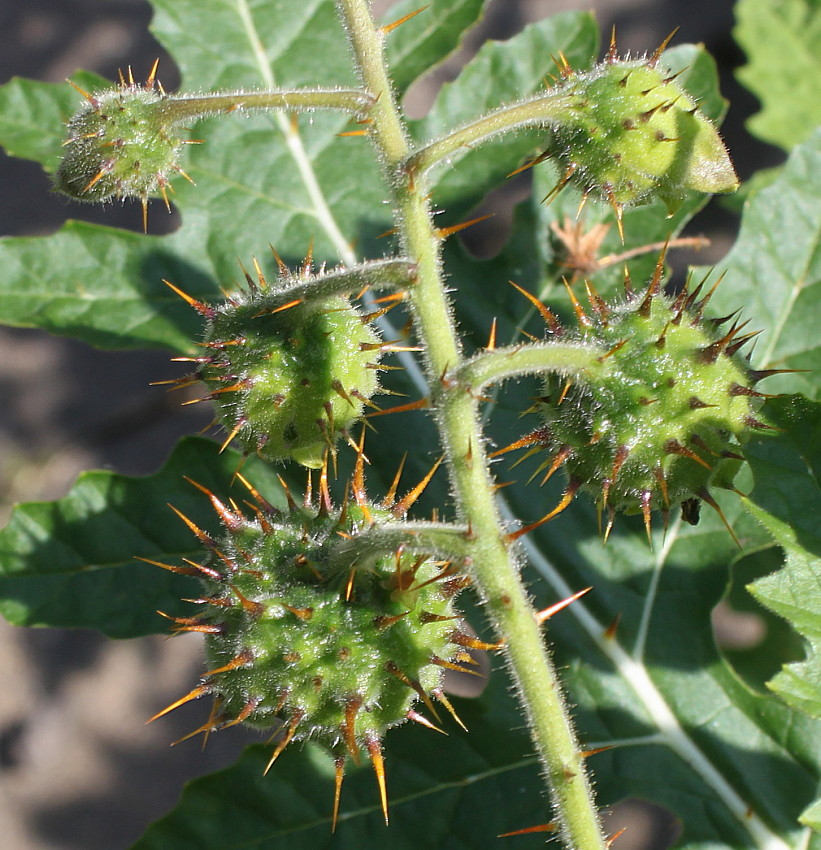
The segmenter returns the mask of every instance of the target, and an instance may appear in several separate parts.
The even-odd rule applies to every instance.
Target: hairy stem
[[[476,392],[490,384],[514,377],[552,372],[566,376],[582,377],[602,373],[603,351],[577,343],[565,344],[551,342],[543,344],[530,344],[526,346],[514,346],[481,352],[463,363],[457,371],[450,373],[449,378]]]
[[[320,109],[348,111],[355,115],[365,114],[373,101],[367,93],[360,90],[332,89],[298,89],[292,90],[249,92],[230,92],[191,96],[169,96],[158,105],[158,113],[168,122],[174,124],[183,123],[215,114],[246,110],[286,109],[290,111],[314,111]]]
[[[550,127],[571,115],[581,106],[579,95],[564,92],[549,91],[529,99],[501,107],[451,132],[415,151],[409,156],[406,166],[409,173],[422,175],[438,163],[458,152],[466,152],[475,146],[505,133],[526,128]]]
[[[403,121],[391,89],[383,53],[383,33],[374,23],[367,0],[337,0],[364,86],[376,100],[370,112],[370,136],[377,147],[397,208],[397,230],[407,256],[416,264],[416,279],[408,294],[417,332],[425,344],[432,405],[437,415],[451,475],[459,519],[469,527],[474,542],[471,548],[473,575],[488,612],[505,644],[507,655],[551,792],[566,846],[586,850],[604,850],[605,844],[582,758],[554,670],[530,601],[520,580],[516,555],[504,530],[493,497],[493,487],[479,423],[478,400],[459,383],[442,379],[464,363],[440,269],[440,238],[434,226],[423,181],[409,178],[404,166],[410,151]]]

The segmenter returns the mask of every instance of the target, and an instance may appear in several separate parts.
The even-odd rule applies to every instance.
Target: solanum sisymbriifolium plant
[[[58,190],[88,203],[130,199],[154,216],[153,197],[179,208],[182,226],[163,238],[71,222],[51,236],[3,241],[0,318],[114,348],[165,347],[189,370],[175,382],[213,404],[217,439],[186,438],[159,472],[147,480],[90,472],[58,503],[19,505],[0,539],[0,607],[16,625],[94,628],[121,639],[170,630],[204,634],[205,671],[153,720],[203,698],[213,707],[191,738],[246,724],[265,733],[231,768],[191,783],[178,805],[134,847],[480,847],[551,842],[583,850],[619,845],[600,813],[627,796],[666,806],[680,822],[679,847],[806,848],[821,846],[816,790],[819,770],[819,530],[817,366],[819,135],[807,135],[768,188],[749,192],[738,242],[717,270],[695,269],[683,284],[670,285],[664,260],[683,227],[712,194],[735,193],[739,180],[716,127],[725,113],[712,60],[700,47],[662,44],[639,57],[621,56],[614,37],[600,49],[598,26],[590,14],[564,13],[482,48],[418,121],[407,121],[400,103],[411,83],[454,50],[482,12],[482,0],[439,0],[419,12],[403,2],[377,21],[367,0],[320,0],[312,4],[155,1],[154,32],[181,67],[181,91],[165,91],[147,60],[145,82],[77,77],[72,88],[15,80],[3,89],[0,139],[11,153],[43,163]],[[732,665],[715,647],[709,613],[727,592],[736,597],[749,592],[804,635],[806,658],[788,664],[770,640],[756,650],[754,663]],[[486,195],[523,168],[532,174],[533,195],[517,207],[509,242],[491,259],[476,258],[454,237]],[[452,695],[448,674],[484,675],[475,653],[491,653],[496,669],[478,700]],[[783,567],[759,579],[777,546]]]

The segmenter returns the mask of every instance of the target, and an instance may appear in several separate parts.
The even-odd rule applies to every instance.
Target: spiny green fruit
[[[563,79],[558,90],[573,97],[573,108],[554,125],[548,153],[565,166],[565,173],[559,188],[570,180],[586,194],[598,195],[613,206],[619,219],[624,207],[662,199],[671,214],[677,209],[688,190],[712,193],[732,192],[738,188],[738,181],[728,154],[717,131],[709,119],[699,111],[696,101],[678,84],[676,77],[659,68],[659,57],[666,41],[652,56],[634,60],[619,59],[613,43],[605,61],[586,73],[576,73],[566,63],[561,66]]]
[[[681,505],[683,518],[696,523],[700,499],[719,509],[708,489],[712,486],[730,488],[742,459],[740,448],[751,429],[768,427],[755,416],[762,395],[752,386],[774,370],[753,371],[739,350],[756,333],[740,334],[746,323],[735,320],[726,332],[718,328],[733,319],[705,320],[702,315],[715,287],[702,297],[703,282],[691,293],[687,287],[673,298],[661,291],[663,256],[644,294],[634,293],[626,278],[626,299],[610,306],[587,284],[592,314],[588,316],[571,291],[579,328],[568,332],[554,324],[553,331],[569,341],[578,340],[601,351],[599,371],[572,381],[550,376],[534,409],[542,420],[540,428],[503,450],[530,446],[530,454],[550,453],[535,474],[545,472],[542,484],[563,466],[569,482],[560,506],[540,521],[552,518],[569,503],[577,491],[588,492],[613,519],[615,512],[642,513],[649,532],[651,511],[659,509],[666,517],[672,505]]]
[[[268,767],[290,741],[313,741],[325,746],[337,762],[336,814],[343,768],[348,755],[358,762],[360,749],[368,751],[376,770],[385,806],[381,741],[387,729],[411,719],[432,727],[432,723],[413,709],[419,699],[437,717],[431,696],[453,711],[441,688],[444,668],[463,669],[460,660],[468,661],[465,648],[494,648],[463,633],[453,599],[469,581],[452,562],[442,562],[403,549],[339,555],[339,548],[373,527],[397,522],[409,501],[374,506],[363,493],[361,455],[353,485],[356,501],[334,509],[328,496],[326,470],[321,475],[318,499],[298,507],[288,494],[290,511],[277,511],[244,479],[254,499],[252,520],[229,507],[204,488],[225,527],[223,537],[214,539],[183,517],[209,552],[200,564],[189,561],[189,567],[159,566],[199,575],[203,581],[202,612],[195,617],[176,619],[175,631],[205,632],[208,671],[190,693],[159,713],[157,717],[205,694],[215,698],[213,713],[205,725],[194,733],[206,733],[243,722],[262,728],[281,726],[281,735]]]
[[[69,122],[64,157],[54,176],[54,188],[78,201],[101,202],[116,198],[137,197],[146,205],[148,197],[161,194],[168,205],[166,190],[171,174],[184,174],[178,163],[182,147],[186,142],[177,123],[164,113],[163,106],[167,96],[155,79],[156,63],[145,85],[135,84],[130,75],[128,84],[123,80],[118,88],[93,94],[78,89],[88,102]]]
[[[226,444],[236,437],[246,452],[255,452],[268,461],[295,460],[308,467],[320,468],[325,452],[332,449],[337,438],[361,418],[365,406],[378,387],[378,358],[385,348],[370,322],[343,296],[321,296],[322,275],[311,275],[308,261],[299,275],[290,275],[283,264],[278,280],[270,287],[260,271],[258,281],[246,273],[247,288],[236,291],[218,306],[204,305],[174,288],[207,319],[203,347],[210,353],[193,359],[199,364],[196,373],[181,380],[182,385],[197,379],[204,381],[219,418],[228,433]],[[319,291],[314,297],[308,294],[312,285]]]

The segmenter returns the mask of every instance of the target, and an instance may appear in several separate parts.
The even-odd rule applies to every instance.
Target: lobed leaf
[[[761,110],[748,119],[747,127],[754,136],[789,151],[796,145],[806,140],[821,120],[821,102],[818,97],[818,82],[821,71],[821,8],[816,0],[784,0],[774,3],[764,0],[740,0],[735,7],[737,22],[733,35],[747,56],[748,62],[736,71],[736,76],[761,102]]]
[[[721,315],[743,306],[743,315],[755,330],[762,329],[753,357],[755,368],[800,369],[808,372],[771,378],[759,388],[768,392],[801,392],[811,399],[818,396],[821,359],[821,340],[816,328],[821,295],[821,130],[817,130],[809,140],[795,149],[778,179],[747,202],[738,239],[732,250],[716,269],[712,277],[725,273],[711,305]],[[696,269],[696,276],[705,274],[710,270]]]
[[[0,531],[0,611],[13,625],[94,628],[116,639],[168,631],[168,622],[156,614],[158,609],[173,615],[191,615],[182,598],[197,595],[198,583],[138,560],[137,556],[179,567],[182,558],[200,559],[203,550],[192,533],[169,507],[170,503],[203,529],[217,532],[220,524],[206,497],[185,480],[186,476],[226,499],[231,492],[240,502],[244,497],[241,485],[229,486],[242,457],[230,449],[220,455],[217,443],[200,438],[185,438],[159,472],[146,478],[133,478],[101,470],[84,472],[65,497],[54,502],[34,502],[17,505],[6,528]],[[273,501],[282,492],[269,466],[253,460],[248,472]]]
[[[817,603],[821,595],[821,415],[821,404],[796,397],[783,397],[767,404],[767,419],[782,430],[778,435],[758,439],[745,449],[755,478],[755,486],[746,505],[751,514],[761,522],[784,552],[785,562],[780,570],[755,582],[749,587],[754,596],[789,622],[806,640],[807,657],[805,661],[787,665],[768,685],[789,704],[816,718],[821,716],[821,612]]]

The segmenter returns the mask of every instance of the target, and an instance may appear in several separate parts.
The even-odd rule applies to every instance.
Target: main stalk
[[[567,847],[583,850],[603,850],[606,846],[580,750],[568,716],[558,680],[525,589],[520,580],[516,554],[505,533],[493,497],[494,490],[479,423],[478,400],[461,382],[442,380],[464,364],[443,279],[440,260],[440,236],[434,226],[426,186],[403,167],[411,153],[404,122],[391,88],[383,50],[384,33],[372,19],[368,0],[337,0],[362,82],[375,101],[370,111],[369,135],[376,146],[397,208],[397,230],[407,257],[416,264],[417,276],[407,295],[417,333],[425,345],[427,377],[450,472],[459,520],[471,530],[471,551],[473,575],[481,597],[504,645],[520,698],[549,785],[559,827]]]

